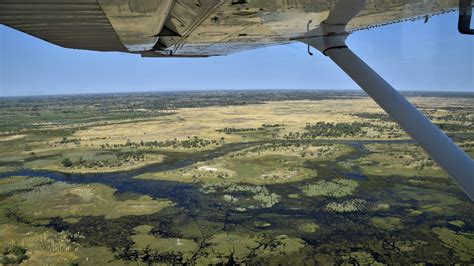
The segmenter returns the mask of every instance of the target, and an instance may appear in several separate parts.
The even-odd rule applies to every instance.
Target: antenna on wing
[[[307,50],[308,54],[311,56],[315,55],[311,52],[311,47],[308,43]],[[311,31],[310,30],[310,25],[312,22],[312,20],[309,20],[307,24],[307,32]]]

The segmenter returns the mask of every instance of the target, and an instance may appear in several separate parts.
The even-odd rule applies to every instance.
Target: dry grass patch
[[[72,138],[80,138],[84,144],[99,146],[106,143],[113,144],[124,144],[129,138],[132,142],[163,141],[175,139],[182,140],[195,136],[213,140],[220,140],[223,136],[227,143],[246,141],[254,139],[250,133],[246,138],[241,134],[227,134],[217,131],[226,128],[257,128],[265,124],[279,124],[285,127],[280,135],[291,132],[302,131],[306,124],[317,121],[328,122],[354,122],[355,118],[349,114],[355,111],[380,110],[370,99],[360,99],[342,100],[333,100],[310,101],[310,100],[273,102],[252,105],[179,109],[176,115],[155,118],[155,120],[125,124],[97,126],[76,132]]]

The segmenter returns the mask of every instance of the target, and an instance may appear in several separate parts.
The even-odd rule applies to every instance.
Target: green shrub
[[[61,163],[63,163],[61,164],[65,167],[69,167],[73,166],[73,165],[72,161],[68,158],[64,158]]]
[[[19,264],[23,261],[29,258],[26,254],[26,249],[20,246],[16,245],[11,245],[13,246],[8,246],[3,250],[1,255],[0,256],[0,264],[4,265],[9,264]]]

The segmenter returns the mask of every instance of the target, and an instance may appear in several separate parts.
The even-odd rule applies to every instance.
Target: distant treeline
[[[262,124],[262,126],[257,128],[242,128],[228,127],[221,129],[215,130],[218,132],[222,132],[228,134],[244,132],[261,131],[270,128],[276,128],[284,126],[283,124]]]
[[[360,113],[351,113],[351,115],[356,116],[362,118],[374,120],[379,120],[385,122],[394,122],[392,118],[386,114],[384,113],[374,113],[362,112]]]

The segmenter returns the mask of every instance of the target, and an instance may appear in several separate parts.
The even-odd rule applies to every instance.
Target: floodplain
[[[453,182],[372,100],[362,93],[338,91],[209,91],[205,92],[156,93],[0,98],[0,264],[44,265],[65,265],[234,264],[470,264],[474,263],[474,205]],[[474,93],[427,93],[409,92],[407,97],[474,158]]]

